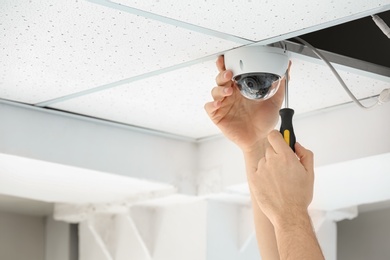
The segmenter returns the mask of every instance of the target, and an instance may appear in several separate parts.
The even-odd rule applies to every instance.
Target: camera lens
[[[280,77],[274,74],[266,73],[246,73],[248,74],[243,74],[236,77],[235,80],[240,91],[242,95],[249,99],[253,99],[257,100],[269,98],[275,94],[280,84]]]
[[[250,89],[255,89],[258,85],[255,78],[244,78],[242,84],[244,85]]]

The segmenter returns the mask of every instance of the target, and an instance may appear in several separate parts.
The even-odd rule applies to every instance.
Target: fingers
[[[224,56],[222,55],[220,56],[219,56],[216,62],[216,65],[219,72],[225,71],[226,70],[224,62]]]
[[[207,113],[210,115],[220,108],[225,97],[230,96],[233,94],[233,88],[229,86],[228,87],[218,86],[212,89],[211,93],[214,100],[213,102],[206,103],[204,107]]]
[[[232,78],[233,74],[231,71],[227,70],[226,69],[224,62],[224,56],[220,55],[222,56],[219,56],[216,62],[217,70],[218,68],[219,73],[216,78],[216,82],[218,86],[222,86],[228,84],[226,83],[230,83]]]
[[[274,150],[276,154],[288,153],[292,153],[292,151],[283,138],[283,136],[276,130],[274,130],[270,132],[268,136],[268,140],[270,144]]]
[[[206,103],[204,107],[204,108],[209,116],[212,118],[216,111],[217,110],[221,107],[222,102],[220,100],[216,100],[216,101]]]
[[[234,98],[232,98],[226,99],[226,97],[232,96],[234,92],[233,88],[231,87],[216,87],[212,89],[212,94],[214,101],[206,103],[204,107],[209,116],[214,120],[218,120],[219,117],[222,117],[228,113],[231,107],[234,102]],[[218,117],[214,117],[214,116],[218,110]]]
[[[218,86],[222,86],[231,85],[232,81],[231,82],[233,74],[232,72],[228,70],[223,70],[225,71],[222,71],[217,75],[216,80],[215,80]]]
[[[313,172],[314,166],[314,157],[313,153],[309,150],[304,148],[303,146],[298,143],[296,143],[295,146],[295,150],[297,155],[300,160],[301,164],[304,166],[307,171]]]
[[[276,153],[272,146],[270,145],[268,145],[265,150],[265,160],[269,160],[272,156],[276,154]]]
[[[216,62],[217,67],[219,72],[216,78],[216,82],[218,86],[213,88],[211,92],[214,101],[205,104],[204,108],[213,121],[217,120],[216,116],[218,109],[220,109],[225,98],[232,95],[234,91],[233,88],[232,75],[233,75],[231,71],[226,71],[224,60],[224,56],[219,56]],[[223,113],[219,111],[219,118]]]
[[[229,96],[233,94],[233,88],[231,87],[226,87],[218,86],[213,88],[211,93],[214,100],[222,100],[227,96]]]

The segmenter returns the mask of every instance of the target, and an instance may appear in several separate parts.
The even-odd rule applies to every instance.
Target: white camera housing
[[[277,91],[280,85],[281,78],[284,76],[288,68],[289,56],[286,50],[274,47],[256,45],[258,46],[248,46],[235,49],[229,51],[224,54],[225,64],[226,69],[233,72],[233,79],[236,83],[242,95],[248,99],[257,100],[264,100],[273,96]]]

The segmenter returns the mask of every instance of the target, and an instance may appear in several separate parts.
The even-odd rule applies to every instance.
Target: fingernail
[[[226,94],[230,94],[231,92],[231,87],[227,87],[225,88],[224,89],[224,93]]]
[[[223,76],[226,80],[228,77],[227,78],[228,71],[225,71],[223,75]]]

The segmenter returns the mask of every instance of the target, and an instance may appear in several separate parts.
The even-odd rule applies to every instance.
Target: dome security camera
[[[226,69],[233,72],[233,78],[242,95],[248,99],[257,100],[265,100],[273,96],[277,91],[280,85],[281,78],[285,75],[288,68],[289,58],[286,50],[274,47],[264,46],[247,46],[228,51],[224,55]]]

